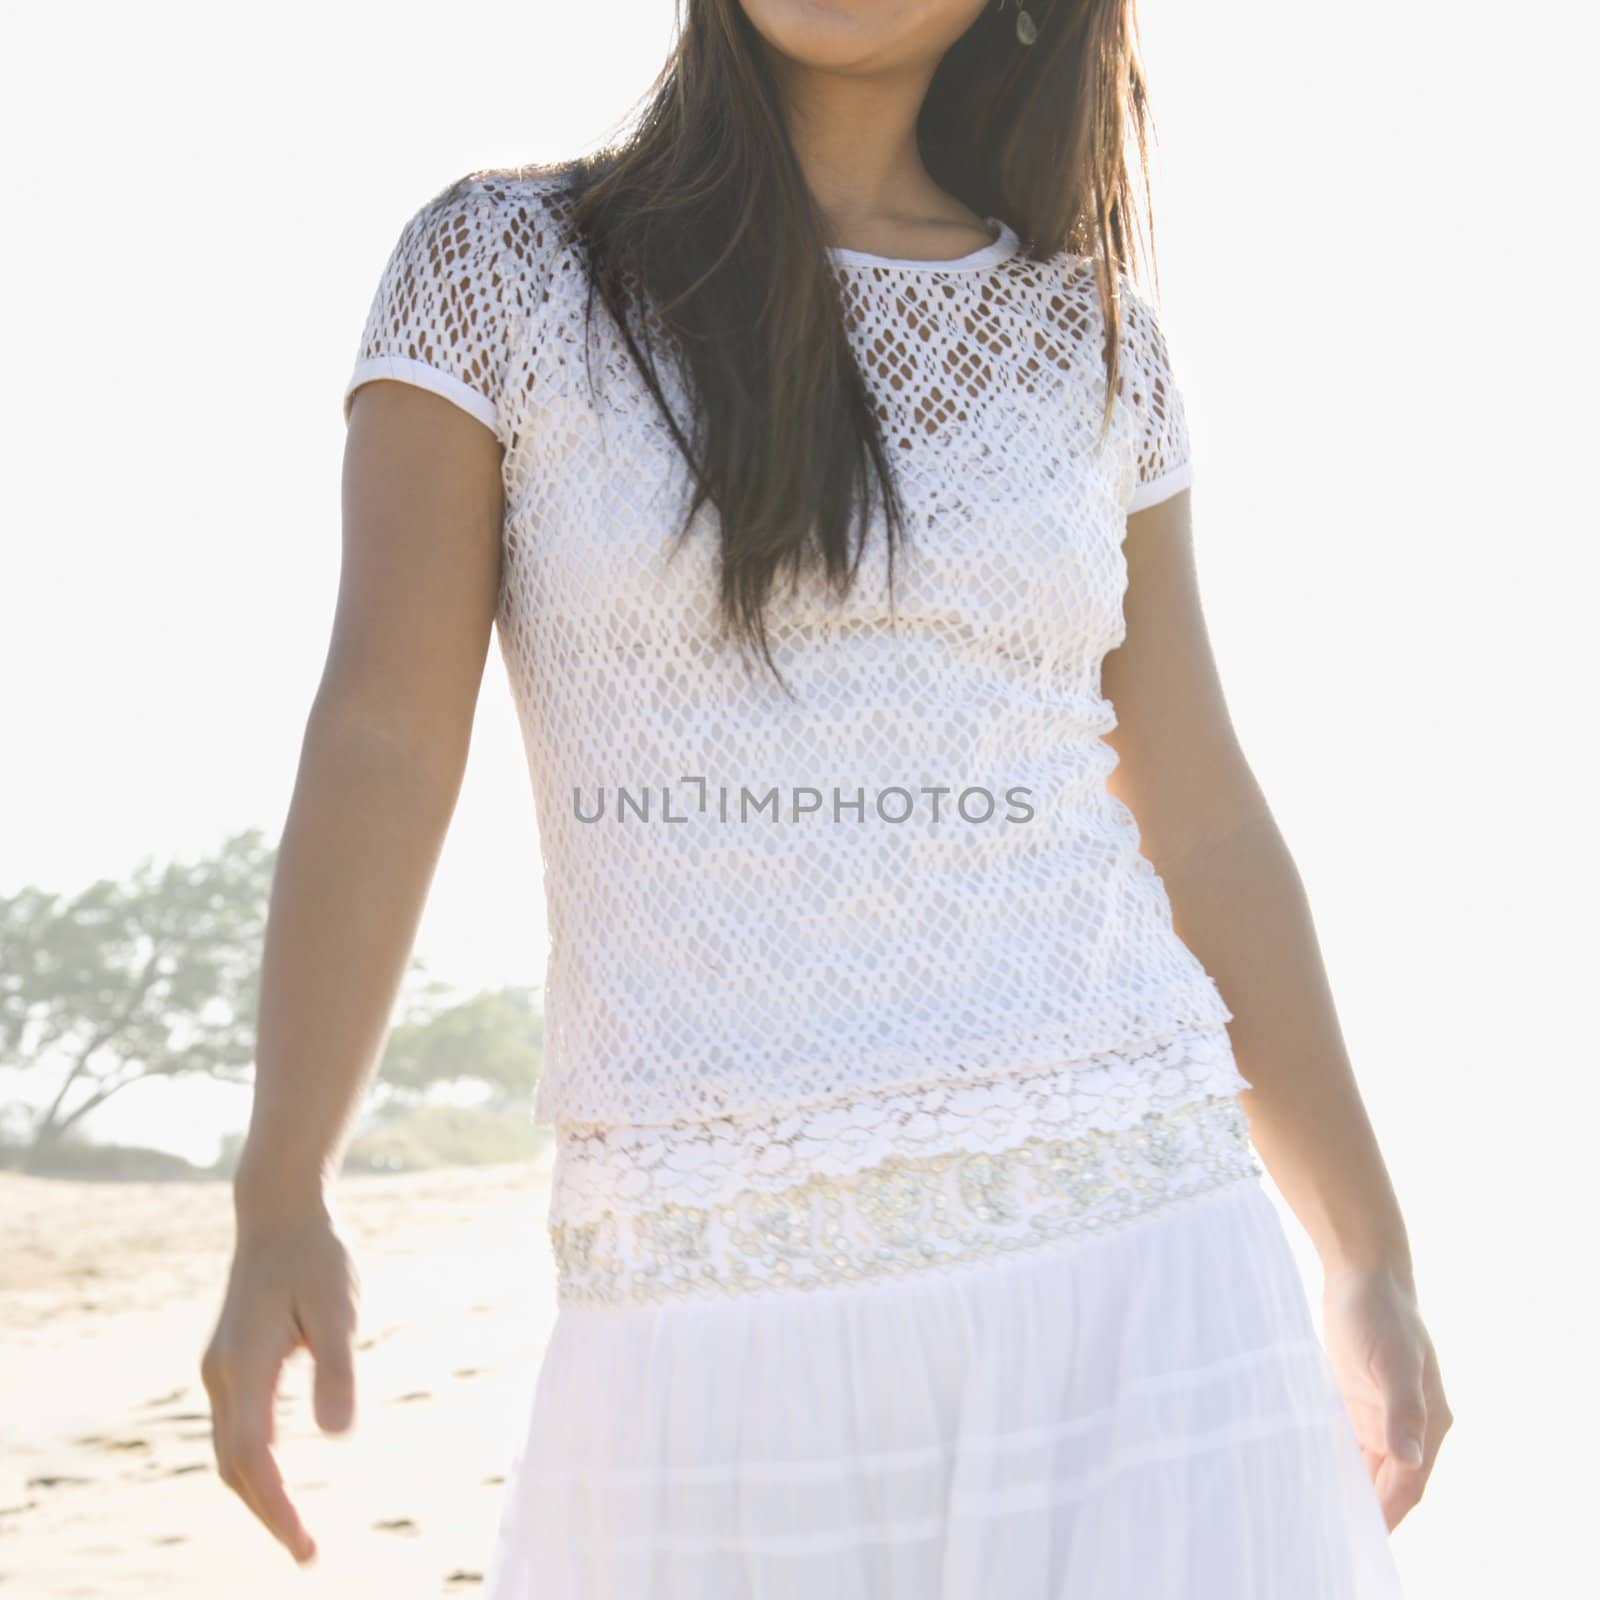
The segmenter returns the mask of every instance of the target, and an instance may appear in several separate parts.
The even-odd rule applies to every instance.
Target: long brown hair
[[[904,512],[870,396],[850,346],[819,217],[796,155],[759,36],[737,0],[678,0],[677,41],[624,141],[572,163],[573,221],[583,241],[591,312],[596,295],[607,306],[689,469],[692,492],[678,540],[707,500],[720,520],[720,610],[725,626],[777,671],[770,650],[765,611],[776,578],[815,563],[838,594],[851,587],[865,546],[874,496],[883,505],[889,582],[904,531]],[[1005,217],[1035,260],[1065,249],[1094,260],[1105,327],[1106,422],[1112,413],[1121,325],[1116,274],[1136,271],[1149,233],[1148,111],[1132,0],[1029,0],[1039,35],[1032,46],[1019,46],[1011,12],[988,6],[944,55],[929,85],[916,125],[921,156],[934,182],[981,215]],[[686,426],[668,404],[655,363],[665,350],[694,404]]]

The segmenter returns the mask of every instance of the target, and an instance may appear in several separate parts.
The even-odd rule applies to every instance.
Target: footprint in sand
[[[75,1442],[81,1446],[102,1449],[108,1451],[120,1452],[149,1450],[151,1446],[148,1440],[136,1437],[115,1438],[101,1435],[80,1436]]]
[[[399,1517],[387,1519],[380,1519],[372,1524],[373,1528],[378,1531],[401,1533],[415,1533],[419,1530],[417,1523],[409,1517]]]

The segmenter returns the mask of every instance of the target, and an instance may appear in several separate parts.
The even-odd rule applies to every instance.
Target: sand
[[[68,1182],[0,1173],[0,1594],[39,1600],[207,1596],[207,1600],[369,1595],[391,1600],[480,1594],[507,1470],[523,1429],[540,1358],[555,1314],[553,1266],[544,1229],[549,1153],[527,1164],[342,1180],[337,1205],[363,1276],[356,1429],[345,1437],[321,1435],[310,1413],[310,1362],[302,1352],[287,1365],[279,1399],[278,1452],[289,1490],[321,1548],[315,1563],[301,1569],[217,1479],[198,1364],[218,1309],[231,1245],[231,1196],[228,1184]]]

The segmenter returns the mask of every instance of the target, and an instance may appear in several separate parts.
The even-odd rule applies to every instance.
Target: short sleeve
[[[1121,358],[1125,365],[1121,384],[1134,416],[1134,482],[1127,510],[1129,514],[1160,503],[1190,486],[1192,479],[1191,451],[1183,398],[1155,304],[1123,283],[1124,337]]]
[[[513,290],[503,269],[507,225],[505,193],[483,177],[461,177],[434,196],[406,221],[382,271],[343,397],[343,418],[348,425],[354,390],[374,378],[396,379],[430,390],[464,409],[507,442],[502,400],[511,353],[515,304]]]

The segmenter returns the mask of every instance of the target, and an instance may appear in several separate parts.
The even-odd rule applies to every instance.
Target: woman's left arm
[[[1143,849],[1166,886],[1177,932],[1215,980],[1233,1016],[1229,1030],[1239,1068],[1252,1087],[1240,1096],[1255,1148],[1318,1251],[1325,1275],[1323,1310],[1325,1343],[1390,1528],[1420,1499],[1451,1416],[1431,1343],[1418,1312],[1411,1255],[1403,1219],[1349,1061],[1300,875],[1235,736],[1205,627],[1195,568],[1188,493],[1186,489],[1129,516],[1124,547],[1128,570],[1125,640],[1105,658],[1101,685],[1119,720],[1107,741],[1120,757],[1107,786],[1135,815]]]

